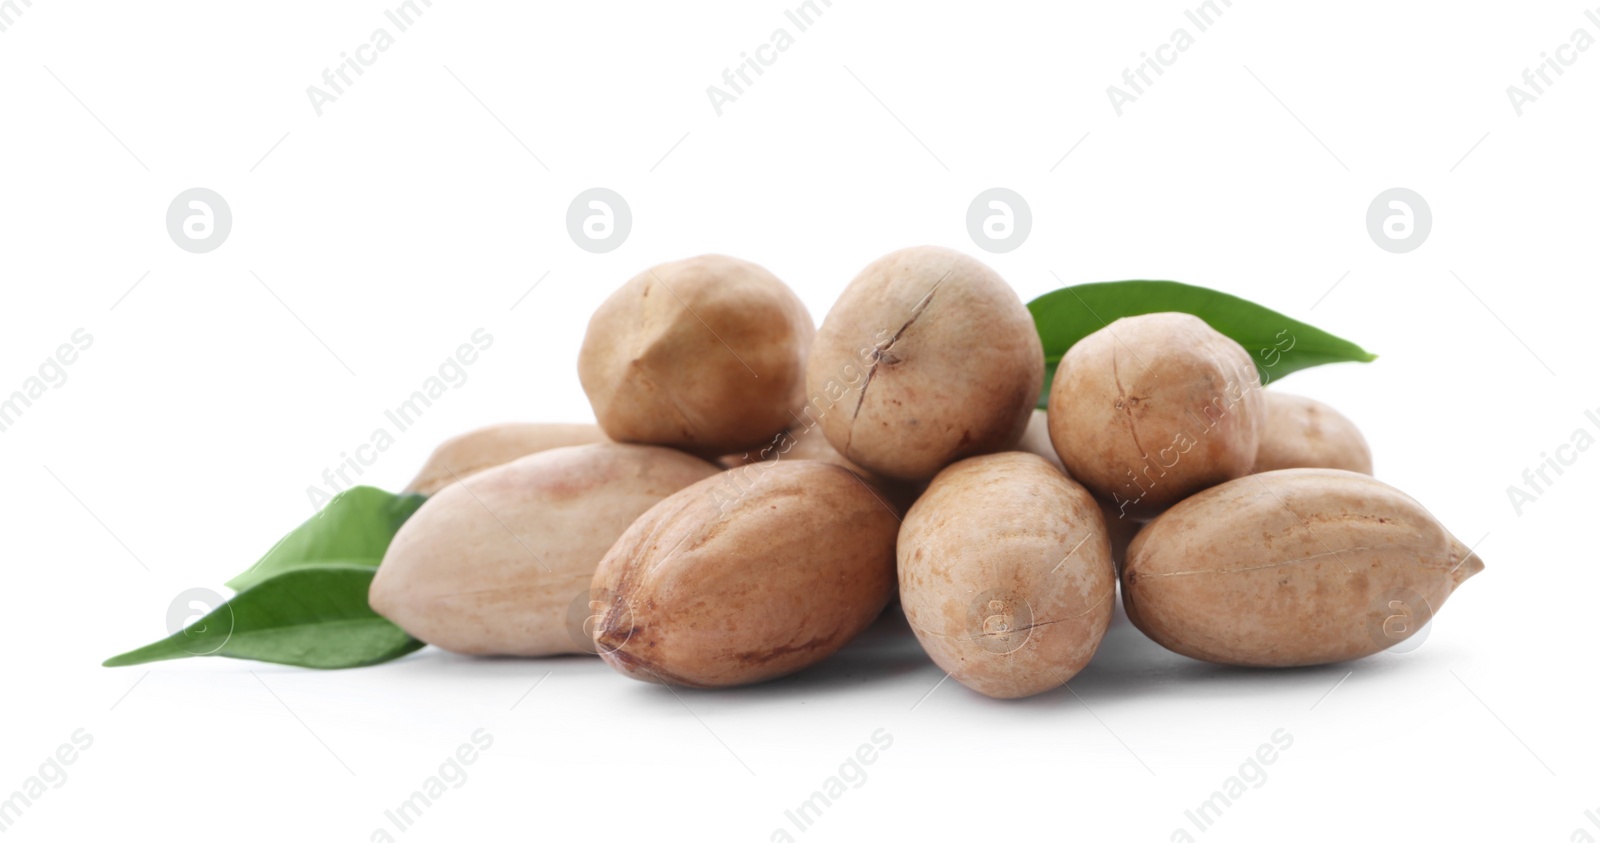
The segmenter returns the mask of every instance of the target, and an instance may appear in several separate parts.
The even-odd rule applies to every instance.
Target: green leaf
[[[1241,298],[1211,289],[1171,281],[1151,280],[1130,280],[1069,286],[1041,296],[1028,304],[1046,354],[1046,376],[1038,407],[1045,408],[1058,363],[1069,348],[1081,339],[1123,317],[1158,312],[1181,312],[1195,315],[1245,348],[1254,360],[1263,384],[1302,369],[1333,362],[1369,362],[1377,358],[1356,344]]]
[[[368,589],[376,571],[368,566],[343,564],[286,571],[245,590],[188,627],[167,638],[103,662],[108,668],[166,660],[213,655],[324,669],[357,667],[393,660],[418,649],[424,645],[375,612],[368,605]]]
[[[427,498],[420,495],[396,495],[373,487],[361,486],[340,492],[322,510],[285,536],[264,556],[250,568],[227,582],[229,587],[241,592],[286,571],[328,565],[361,565],[376,569],[397,530]]]

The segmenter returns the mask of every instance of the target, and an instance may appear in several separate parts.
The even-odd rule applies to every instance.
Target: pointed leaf
[[[361,486],[344,491],[329,501],[323,509],[285,536],[264,556],[250,568],[226,583],[237,591],[243,591],[285,571],[327,564],[353,564],[377,568],[396,531],[427,498],[420,495],[396,495],[373,487]]]
[[[339,564],[289,570],[243,591],[190,626],[165,639],[107,660],[104,666],[115,667],[173,659],[213,655],[325,669],[355,667],[389,661],[419,649],[424,645],[370,609],[367,593],[376,569],[363,565]]]

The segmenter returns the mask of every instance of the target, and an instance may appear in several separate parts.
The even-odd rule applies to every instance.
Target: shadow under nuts
[[[810,316],[796,294],[766,269],[750,262],[719,255],[706,255],[654,266],[631,279],[604,301],[591,318],[579,354],[578,373],[600,426],[613,440],[675,446],[711,457],[759,446],[789,426],[804,400],[805,361],[815,330]]]
[[[910,625],[932,660],[963,685],[993,698],[1018,698],[1060,687],[1087,664],[1110,626],[1116,585],[1107,532],[1100,506],[1090,493],[1037,454],[1012,452],[964,459],[939,473],[906,517],[898,542],[900,598]]]
[[[1287,667],[1332,663],[1372,655],[1408,638],[1430,620],[1458,585],[1483,568],[1483,564],[1414,499],[1367,475],[1332,469],[1285,469],[1237,479],[1192,496],[1155,519],[1134,539],[1122,577],[1124,602],[1130,620],[1153,640],[1178,653],[1214,663],[1266,667]]]
[[[1043,350],[1031,316],[1013,289],[991,267],[953,250],[925,245],[892,252],[869,265],[850,283],[822,323],[807,366],[807,415],[819,420],[825,435],[841,455],[874,473],[903,480],[924,481],[958,458],[1010,449],[1019,440],[1043,384]]]
[[[622,673],[640,680],[695,687],[720,687],[760,682],[800,670],[830,656],[866,628],[883,610],[894,591],[894,545],[899,520],[855,475],[842,467],[811,461],[770,461],[756,486],[731,498],[720,490],[726,476],[704,479],[662,501],[637,520],[607,553],[594,577],[594,596],[601,609],[593,630],[598,651],[605,661]]]
[[[371,585],[368,599],[374,610],[420,640],[451,651],[468,654],[530,656],[594,652],[582,623],[589,614],[588,587],[600,559],[633,520],[669,495],[718,471],[712,464],[672,449],[611,442],[554,449],[524,457],[452,484],[427,500],[396,534]]]
[[[1048,422],[1051,439],[1071,477],[1114,504],[1120,513],[1147,518],[1197,491],[1249,473],[1257,455],[1263,409],[1258,372],[1245,349],[1192,314],[1154,313],[1119,319],[1072,345],[1060,362],[1049,397]]]

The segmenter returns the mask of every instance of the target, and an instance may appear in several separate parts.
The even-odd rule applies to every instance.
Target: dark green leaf
[[[396,495],[373,487],[361,486],[344,491],[329,501],[322,510],[285,536],[263,557],[250,568],[227,582],[228,587],[242,591],[286,571],[332,564],[377,567],[395,533],[427,498],[420,495]]]
[[[188,627],[163,640],[107,660],[104,666],[115,667],[165,660],[214,655],[315,668],[347,668],[386,662],[421,648],[423,644],[371,610],[367,592],[376,570],[368,566],[342,564],[289,570],[245,590]]]
[[[1041,296],[1028,304],[1046,354],[1046,376],[1038,407],[1044,409],[1058,363],[1071,345],[1119,318],[1157,312],[1181,312],[1195,315],[1245,348],[1255,362],[1263,384],[1301,369],[1334,362],[1370,362],[1377,357],[1347,340],[1238,297],[1210,289],[1171,281],[1131,280],[1069,286]]]

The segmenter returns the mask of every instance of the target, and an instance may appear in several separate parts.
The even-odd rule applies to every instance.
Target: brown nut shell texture
[[[1252,471],[1256,473],[1287,468],[1332,468],[1373,474],[1373,463],[1370,448],[1360,431],[1352,421],[1328,405],[1302,396],[1266,390],[1263,394],[1265,415],[1260,444]]]
[[[679,447],[711,457],[758,446],[791,425],[804,399],[805,363],[814,333],[813,321],[798,297],[772,273],[753,263],[722,255],[706,255],[654,266],[635,276],[603,302],[591,317],[579,355],[578,374],[600,426],[614,440]]]
[[[1134,539],[1122,576],[1125,609],[1133,623],[1158,643],[1180,654],[1220,664],[1280,667],[1326,664],[1367,656],[1404,641],[1429,621],[1459,584],[1482,569],[1484,564],[1413,499],[1368,475],[1332,469],[1285,469],[1237,479],[1196,494],[1156,518]]]
[[[672,449],[609,442],[553,449],[524,457],[450,485],[427,500],[396,534],[369,589],[371,608],[423,642],[463,654],[533,656],[594,651],[582,626],[589,609],[588,587],[600,559],[635,518],[674,492],[718,472],[713,464]]]
[[[1097,497],[1109,533],[1113,561],[1119,570],[1125,559],[1127,547],[1144,522],[1130,513],[1122,512],[1107,499]],[[1041,410],[1034,410],[1016,450],[1034,454],[1044,459],[1057,470],[1065,474],[1066,469],[1049,437],[1047,413]]]
[[[1090,493],[1036,454],[1012,452],[968,458],[939,473],[905,518],[898,544],[900,594],[905,613],[922,646],[939,666],[967,687],[994,698],[1017,698],[1060,687],[1087,664],[1107,630],[1112,616],[1116,584],[1107,532],[1100,506]]]
[[[962,457],[1011,449],[1021,436],[1043,382],[1043,351],[1031,316],[1014,291],[996,272],[976,259],[950,249],[922,245],[893,252],[868,265],[847,287],[822,323],[807,368],[807,421],[819,423],[834,448],[845,458],[883,476],[912,481],[928,480],[946,465]]]
[[[1118,319],[1069,348],[1058,367],[1049,398],[1048,421],[1051,439],[1070,475],[1127,514],[1146,518],[1200,490],[1249,473],[1256,459],[1263,409],[1258,373],[1246,349],[1194,316],[1181,313],[1154,313]]]
[[[894,543],[899,520],[855,475],[838,466],[816,461],[770,462],[757,486],[729,496],[724,476],[707,479],[670,496],[637,520],[607,553],[594,577],[594,596],[600,611],[593,632],[601,658],[621,673],[640,680],[694,687],[722,687],[760,682],[800,670],[831,655],[865,629],[883,611],[894,591]]]

